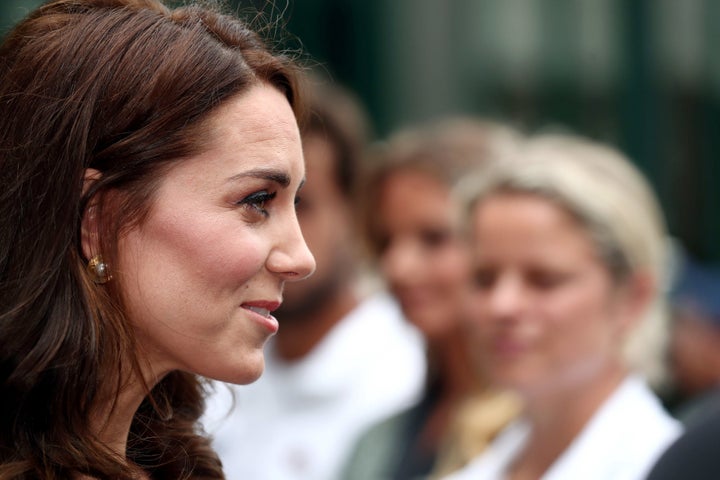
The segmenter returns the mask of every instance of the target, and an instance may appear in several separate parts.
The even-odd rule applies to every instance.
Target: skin
[[[303,188],[298,209],[298,219],[308,245],[315,258],[317,266],[314,274],[306,280],[288,285],[283,305],[277,314],[284,324],[274,341],[277,353],[286,360],[298,360],[311,351],[333,326],[359,303],[354,290],[355,266],[354,254],[355,232],[353,225],[353,211],[347,193],[341,191],[337,182],[335,170],[338,154],[331,143],[322,134],[310,133],[303,138],[303,148],[307,169],[307,181]]]
[[[435,378],[441,379],[441,392],[420,433],[415,442],[422,448],[432,451],[437,447],[460,400],[471,391],[482,387],[483,383],[473,369],[466,342],[466,323],[463,306],[470,280],[469,257],[467,248],[458,233],[455,214],[458,207],[451,196],[449,187],[428,173],[409,168],[397,170],[384,180],[379,192],[376,208],[378,233],[384,247],[380,253],[381,270],[390,290],[399,302],[405,317],[419,329],[426,340],[430,365]]]
[[[679,309],[674,312],[672,334],[670,338],[670,349],[672,373],[680,391],[685,395],[689,397],[700,394],[716,387],[720,381],[720,354],[717,347],[720,343],[720,331],[715,325],[712,319],[705,317],[701,312],[690,309]]]
[[[406,317],[421,330],[430,343],[454,334],[460,324],[460,318],[463,312],[461,305],[469,280],[468,253],[456,232],[453,213],[456,209],[448,187],[427,173],[409,169],[397,170],[384,180],[377,204],[378,227],[384,246],[380,256],[382,272],[392,292],[398,300]]]
[[[263,345],[277,330],[277,321],[266,311],[276,309],[281,302],[284,283],[308,277],[314,269],[314,260],[303,239],[297,220],[294,203],[305,174],[299,133],[294,115],[284,95],[273,87],[260,84],[220,106],[208,120],[211,134],[204,152],[175,164],[162,179],[145,222],[118,240],[119,264],[112,267],[115,281],[119,282],[128,307],[128,317],[136,330],[144,379],[151,386],[170,371],[181,370],[232,383],[249,383],[258,378],[264,368]],[[144,396],[140,381],[131,381],[119,399],[112,417],[99,427],[100,435],[123,453],[131,419]],[[84,247],[91,251],[90,235],[86,235]],[[104,412],[98,412],[98,419],[105,418]]]
[[[509,478],[538,478],[568,446],[602,402],[611,394],[626,374],[620,349],[627,331],[646,304],[647,296],[640,280],[630,279],[626,284],[618,285],[600,260],[587,234],[574,218],[550,201],[528,194],[497,193],[486,198],[475,208],[472,216],[471,231],[475,270],[475,286],[469,306],[473,315],[474,340],[480,362],[494,381],[521,394],[526,402],[526,412],[532,425],[532,434],[526,449],[516,460]]]

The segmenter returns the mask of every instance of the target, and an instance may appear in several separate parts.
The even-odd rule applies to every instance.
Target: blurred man
[[[671,339],[671,356],[676,392],[683,400],[672,411],[687,427],[686,432],[660,458],[648,476],[647,480],[705,479],[712,480],[720,478],[720,458],[717,447],[720,436],[720,270],[696,263],[683,256],[678,278],[671,294],[671,301],[673,309],[673,331]]]
[[[704,416],[713,411],[720,411],[720,272],[707,266],[699,264],[684,255],[674,288],[671,292],[672,332],[670,345],[672,378],[681,401],[672,412],[687,425],[703,420]]]
[[[301,192],[298,213],[304,236],[317,261],[317,269],[310,279],[286,286],[283,305],[274,315],[280,320],[280,331],[266,348],[266,369],[260,380],[249,386],[232,388],[235,393],[235,404],[229,416],[224,416],[231,404],[222,386],[210,400],[205,423],[230,479],[285,479],[334,480],[357,436],[371,424],[398,411],[416,400],[424,383],[425,370],[424,349],[420,337],[402,318],[398,307],[386,294],[370,290],[363,280],[358,233],[355,228],[356,179],[367,137],[366,120],[354,97],[336,85],[323,82],[314,84],[310,119],[303,133],[303,147],[306,161],[307,181]]]

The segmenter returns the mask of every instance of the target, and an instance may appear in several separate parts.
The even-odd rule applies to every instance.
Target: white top
[[[662,452],[681,432],[680,424],[667,414],[655,396],[639,377],[629,376],[593,416],[581,432],[541,478],[543,480],[638,480],[643,479]],[[505,428],[486,451],[459,472],[450,476],[446,480],[501,480],[505,478],[508,467],[523,448],[529,436],[530,426],[526,419],[520,419]]]
[[[225,474],[229,480],[336,480],[357,437],[372,424],[407,407],[418,400],[424,383],[426,369],[424,344],[418,332],[404,320],[398,307],[387,295],[379,294],[367,299],[335,326],[314,350],[302,360],[289,364],[281,362],[274,354],[271,341],[266,349],[266,368],[260,379],[249,386],[217,385],[217,392],[208,399],[208,406],[203,422],[224,465]],[[231,388],[235,394],[235,408],[226,416],[232,405]]]

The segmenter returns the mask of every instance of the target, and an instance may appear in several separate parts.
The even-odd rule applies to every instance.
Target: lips
[[[240,306],[244,308],[252,311],[266,317],[270,316],[272,312],[280,307],[280,301],[252,301],[250,302],[245,302]]]
[[[499,356],[507,358],[516,358],[527,353],[530,347],[528,342],[518,338],[507,336],[501,336],[492,340],[492,349],[493,353]]]
[[[266,329],[271,334],[276,333],[279,327],[277,319],[270,314],[280,306],[280,302],[276,301],[254,301],[244,303],[240,306],[244,309],[252,313],[251,317],[255,319],[255,321]]]

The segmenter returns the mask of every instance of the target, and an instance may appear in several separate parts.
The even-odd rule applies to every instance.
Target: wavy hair
[[[90,203],[99,210],[101,252],[111,267],[117,255],[116,239],[130,226],[141,223],[153,200],[153,190],[170,164],[202,151],[208,117],[217,106],[263,81],[283,91],[298,117],[302,114],[298,90],[298,74],[294,61],[270,48],[248,24],[213,7],[187,6],[172,10],[155,0],[55,0],[37,9],[10,32],[0,47],[0,389],[0,479],[63,479],[83,475],[99,478],[133,479],[136,465],[155,478],[223,478],[220,463],[197,425],[204,403],[204,383],[191,373],[172,372],[151,389],[133,419],[125,459],[117,457],[93,434],[89,419],[99,405],[112,404],[131,376],[140,373],[132,330],[124,313],[122,294],[113,282],[96,286],[86,272],[80,233],[82,218]],[[85,171],[91,167],[101,174],[89,188],[84,188]]]

